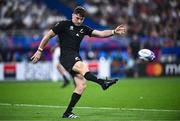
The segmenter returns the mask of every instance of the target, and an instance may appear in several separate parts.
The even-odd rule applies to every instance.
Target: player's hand
[[[33,63],[37,63],[40,58],[42,54],[41,50],[40,52],[38,49],[33,56],[32,55],[31,59]]]
[[[116,27],[115,31],[114,29],[115,34],[125,35],[127,31],[127,26],[123,25],[118,25],[120,26]]]

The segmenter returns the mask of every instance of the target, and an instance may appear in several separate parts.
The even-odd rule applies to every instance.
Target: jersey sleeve
[[[87,26],[85,26],[85,35],[91,36],[92,34],[93,29]]]
[[[54,33],[56,34],[60,33],[64,30],[65,26],[65,21],[60,21],[62,22],[59,22],[54,26],[51,28]]]

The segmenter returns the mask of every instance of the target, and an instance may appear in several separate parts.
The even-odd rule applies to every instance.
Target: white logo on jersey
[[[80,58],[79,57],[75,57],[75,60],[80,60]]]
[[[84,33],[82,28],[80,31],[80,33]]]
[[[72,26],[70,26],[70,30],[73,30],[75,28]]]
[[[75,35],[79,37],[79,34],[78,33]]]
[[[58,22],[55,26],[57,27],[59,24]]]

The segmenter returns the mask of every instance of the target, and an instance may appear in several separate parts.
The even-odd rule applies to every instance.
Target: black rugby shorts
[[[79,53],[70,52],[66,52],[66,53],[61,55],[60,60],[60,61],[63,66],[72,76],[73,78],[77,73],[78,75],[78,73],[72,70],[72,69],[74,65],[77,61],[82,61],[82,59],[79,54]]]

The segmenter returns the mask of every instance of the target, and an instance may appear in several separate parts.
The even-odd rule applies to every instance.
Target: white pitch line
[[[144,111],[159,112],[180,112],[180,110],[175,110],[159,109],[150,109],[134,108],[121,108],[105,107],[75,107],[78,109],[86,109],[101,110],[116,110],[131,111]],[[16,104],[4,103],[0,103],[0,106],[10,106],[25,107],[33,107],[48,108],[66,108],[66,106],[62,106],[48,105],[44,105],[28,104]]]

